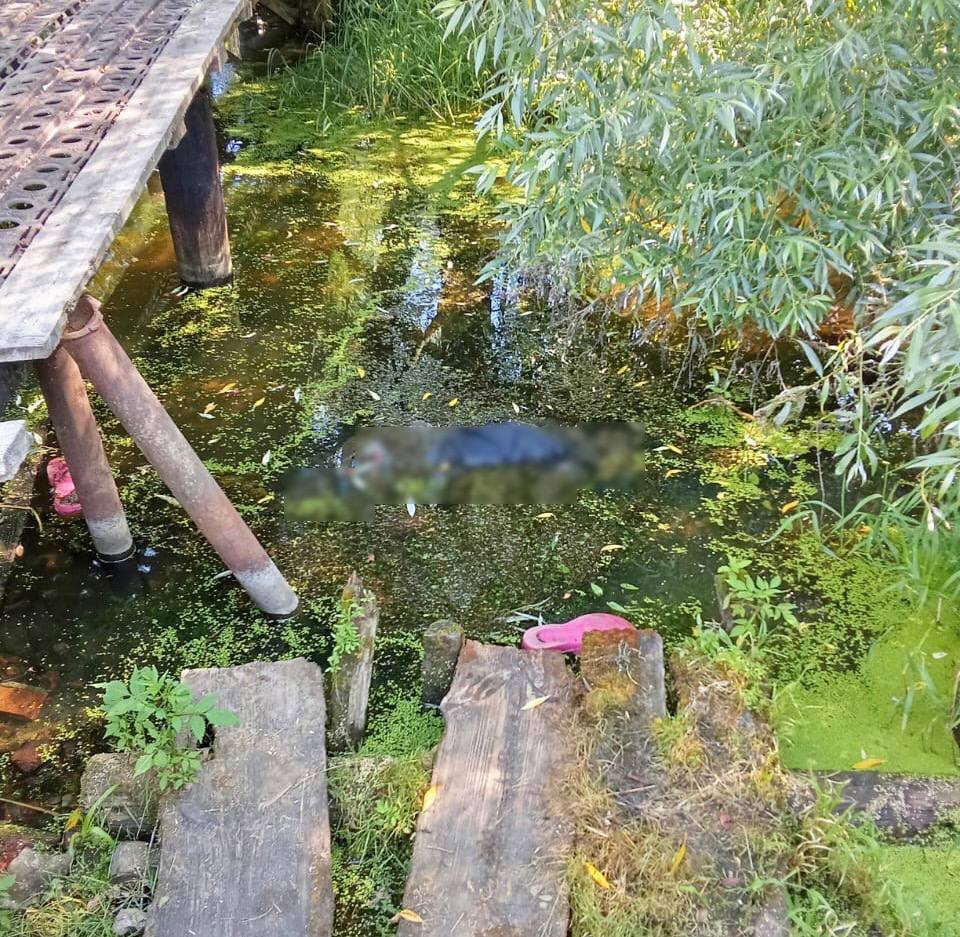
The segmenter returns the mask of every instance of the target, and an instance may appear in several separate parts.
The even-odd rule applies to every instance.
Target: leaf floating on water
[[[544,696],[535,698],[530,700],[521,707],[521,711],[528,711],[537,708],[550,699],[550,695],[546,695]]]
[[[270,493],[259,499],[256,503],[259,505],[265,504],[275,499],[275,493]]]
[[[423,918],[413,910],[405,908],[398,912],[397,917],[405,921],[412,923],[420,924],[424,923]]]
[[[262,397],[255,401],[250,409],[255,410],[264,404],[266,399],[265,397]]]
[[[368,392],[371,398],[375,401],[381,401],[381,396],[373,390],[368,389]]]
[[[555,517],[555,514],[552,512],[544,512],[537,514],[535,519],[542,520],[550,519]]]
[[[629,365],[623,365],[616,373],[618,375],[622,375],[629,371],[630,367]]]
[[[209,402],[205,407],[203,411],[204,414],[209,414],[215,409],[217,405],[213,402]]]
[[[210,413],[206,411],[197,414],[202,418],[209,420],[212,420],[216,418]]]
[[[359,378],[363,379],[366,375],[365,369],[361,366],[357,366],[356,371]]]
[[[153,496],[168,503],[178,507],[182,507],[179,501],[173,497],[169,495],[161,493],[158,493]]]
[[[301,388],[299,386],[294,389],[293,396],[295,403],[299,403],[301,398],[302,394]]]
[[[459,397],[454,397],[448,402],[448,406],[452,408],[456,407],[459,402]]]
[[[229,382],[222,387],[216,392],[219,394],[224,394],[228,393],[233,390],[237,387],[237,382]]]
[[[677,475],[682,474],[682,470],[675,468],[667,470],[665,474],[664,478],[670,478]]]
[[[584,861],[584,866],[593,881],[601,888],[606,890],[610,890],[612,886],[604,874],[594,865],[588,861]]]
[[[425,392],[424,392],[421,398],[424,401],[428,400],[428,399],[434,395],[431,391],[427,391]]]
[[[857,762],[852,765],[852,770],[869,770],[880,766],[885,763],[886,759],[882,758],[870,757]]]
[[[935,652],[931,654],[932,660],[941,660],[947,656],[947,652],[938,651],[940,652]]]
[[[607,553],[626,549],[624,544],[607,544],[600,549],[600,553]]]
[[[590,582],[590,588],[594,595],[598,597],[603,596],[603,588],[594,582]]]
[[[668,444],[664,447],[668,450],[678,455],[682,454],[682,449],[673,444]]]
[[[269,464],[272,455],[271,450],[267,450],[262,458],[261,463],[265,466]]]
[[[675,874],[678,870],[683,862],[686,854],[686,843],[684,842],[679,848],[674,856],[671,866],[671,874]]]
[[[511,404],[516,414],[520,414],[520,408],[515,402]]]
[[[416,512],[416,503],[412,499],[408,499],[406,503],[406,508],[408,513],[411,517],[415,516]]]
[[[246,339],[248,339],[253,337],[258,333],[255,331],[251,331],[241,336],[241,338]]]
[[[432,784],[425,793],[423,798],[421,810],[424,811],[428,810],[435,800],[437,795],[437,784]]]
[[[793,500],[783,505],[780,509],[781,515],[786,515],[790,513],[797,508],[800,504],[800,500]]]

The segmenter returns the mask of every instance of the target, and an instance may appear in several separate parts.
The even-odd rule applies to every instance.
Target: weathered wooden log
[[[159,169],[180,276],[185,285],[200,288],[224,285],[232,279],[232,266],[225,209],[220,176],[218,150],[210,94],[205,87],[197,91],[184,117],[185,133],[174,148],[164,153],[159,162]]]
[[[821,772],[814,775],[816,785],[840,791],[838,810],[852,809],[868,816],[887,834],[898,839],[909,840],[928,832],[949,814],[960,808],[960,779],[949,777],[926,777],[885,774],[873,771],[843,771],[828,773]],[[796,813],[808,809],[815,799],[815,788],[808,776],[794,775],[795,784],[788,799],[791,807]]]
[[[464,633],[461,626],[450,620],[444,619],[433,623],[424,631],[423,641],[424,655],[422,665],[423,688],[422,693],[423,702],[426,706],[435,707],[439,705],[449,689],[453,679],[458,658],[463,645]]]
[[[330,872],[330,843],[326,778],[325,711],[322,672],[317,665],[300,659],[273,663],[257,663],[227,669],[186,671],[182,679],[197,694],[210,694],[239,717],[239,726],[218,729],[199,780],[165,802],[161,815],[162,848],[159,878],[145,937],[183,937],[190,934],[235,937],[326,937],[332,933],[333,899]]]
[[[349,748],[357,748],[362,741],[366,726],[369,691],[372,677],[375,641],[379,617],[379,611],[375,595],[364,588],[358,575],[353,572],[342,595],[342,613],[349,621],[348,627],[354,627],[360,640],[355,648],[342,654],[335,669],[331,673],[329,740],[331,750],[340,751]]]
[[[414,851],[403,907],[423,922],[401,918],[397,937],[476,937],[499,934],[515,937],[565,937],[568,919],[565,871],[570,835],[557,785],[558,775],[572,755],[573,681],[561,655],[465,642],[453,682],[440,708],[447,722],[432,777],[435,797],[418,819]]]

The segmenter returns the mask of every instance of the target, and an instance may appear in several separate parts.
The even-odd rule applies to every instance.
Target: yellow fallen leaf
[[[368,389],[368,392],[371,398],[375,401],[380,401],[381,399],[380,395],[373,391]]]
[[[512,405],[513,409],[516,414],[520,414],[520,407],[514,402]]]
[[[682,454],[682,449],[673,444],[666,444],[665,448],[672,452],[676,454]]]
[[[586,218],[581,218],[580,223],[582,228],[586,234],[591,234],[592,230],[591,226],[589,222]]]
[[[217,391],[218,394],[224,394],[229,392],[237,387],[237,382],[229,382]]]
[[[781,515],[786,515],[790,513],[794,510],[799,506],[800,502],[799,500],[793,500],[783,505],[780,509]]]
[[[210,401],[205,407],[203,411],[204,414],[207,414],[211,412],[216,408],[216,404]]]
[[[610,882],[602,872],[598,868],[588,861],[584,861],[584,865],[592,880],[601,888],[609,890],[611,886]]]
[[[625,365],[616,371],[617,375],[621,375],[625,373],[629,370],[630,365]]]
[[[684,860],[686,853],[686,843],[684,842],[679,848],[673,858],[671,869],[671,874],[675,874]]]
[[[537,708],[547,701],[550,697],[550,694],[545,696],[539,697],[530,700],[521,707],[521,711],[528,711]]]
[[[83,818],[82,811],[77,807],[70,815],[65,826],[65,831],[70,831],[79,825]]]
[[[675,468],[667,470],[665,474],[665,478],[669,478],[683,473],[680,469]]]
[[[436,784],[430,786],[424,795],[422,803],[422,811],[428,810],[435,800],[437,795],[437,785]]]
[[[254,410],[258,408],[264,404],[266,399],[265,397],[261,397],[256,401],[253,404],[251,409]]]
[[[600,552],[603,553],[612,552],[625,549],[625,546],[621,544],[607,544],[601,548]]]
[[[267,503],[275,499],[275,493],[270,493],[259,499],[256,503],[259,505]]]
[[[544,512],[537,514],[535,519],[543,520],[553,518],[556,516],[553,512]]]
[[[364,378],[366,373],[364,368],[361,366],[357,366],[356,370],[358,375],[361,379]]]
[[[448,406],[452,408],[457,406],[459,402],[459,398],[458,397],[454,397],[448,402]]]
[[[408,922],[419,924],[424,923],[423,918],[413,910],[407,909],[403,909],[398,913],[398,917]]]
[[[431,391],[427,391],[425,392],[424,392],[421,399],[424,401],[428,400],[433,394]]]
[[[638,389],[650,382],[646,379],[635,382],[633,385],[633,389]]]
[[[880,758],[872,757],[864,759],[853,764],[852,767],[855,770],[869,770],[880,766],[885,763],[886,759]]]

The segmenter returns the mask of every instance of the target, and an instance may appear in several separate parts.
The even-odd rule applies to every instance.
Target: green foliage
[[[443,729],[443,720],[437,713],[423,711],[419,699],[397,692],[390,701],[382,705],[383,717],[369,727],[367,735],[360,749],[360,755],[384,755],[394,757],[403,757],[419,754],[430,750],[439,742]]]
[[[430,0],[351,0],[338,8],[336,35],[320,45],[304,63],[279,75],[283,100],[294,102],[306,100],[333,121],[343,109],[361,108],[369,117],[403,114],[428,114],[451,121],[457,114],[474,109],[483,89],[469,57],[467,39],[444,39],[443,29],[431,12]]]
[[[722,607],[733,615],[734,623],[729,635],[740,646],[746,644],[752,652],[760,653],[770,637],[771,629],[781,624],[796,627],[799,623],[794,613],[794,604],[782,600],[781,578],[776,574],[769,579],[748,573],[750,560],[730,556],[727,564],[719,568],[718,572],[726,588]]]
[[[236,714],[216,707],[216,699],[210,695],[195,700],[188,686],[165,674],[161,675],[154,666],[135,669],[128,682],[114,681],[97,685],[103,692],[102,705],[106,718],[106,737],[118,751],[138,754],[135,770],[137,776],[153,771],[161,791],[171,786],[177,790],[196,780],[200,770],[200,754],[194,747],[182,747],[178,740],[179,733],[189,733],[198,744],[203,741],[209,727],[221,727],[238,725]]]
[[[357,619],[363,610],[362,606],[353,599],[342,602],[341,613],[334,625],[333,638],[333,646],[328,665],[328,673],[332,675],[338,672],[344,658],[360,649],[362,641],[357,626]]]
[[[116,790],[116,785],[107,788],[86,812],[77,807],[69,817],[64,831],[71,834],[68,847],[71,855],[75,856],[82,851],[95,852],[113,848],[115,844],[114,839],[102,825],[103,806]]]

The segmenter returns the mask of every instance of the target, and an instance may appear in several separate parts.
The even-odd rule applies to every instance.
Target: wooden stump
[[[332,934],[333,900],[330,873],[330,843],[326,781],[325,714],[322,671],[314,664],[300,659],[275,663],[256,663],[230,669],[185,671],[183,678],[195,693],[216,695],[219,705],[238,714],[239,726],[217,729],[210,760],[204,764],[200,780],[166,802],[161,815],[162,854],[159,878],[145,937],[185,937],[192,934],[222,937],[328,937]]]
[[[422,665],[423,690],[422,696],[425,706],[438,707],[452,684],[458,658],[463,645],[464,635],[462,627],[449,620],[439,620],[429,626],[423,636],[424,655]]]
[[[452,686],[440,707],[447,724],[433,773],[434,801],[419,817],[413,858],[404,898],[404,908],[423,919],[421,924],[401,919],[397,937],[565,937],[568,919],[565,870],[570,838],[556,784],[561,769],[572,755],[573,681],[561,655],[467,642],[462,650]]]
[[[378,605],[374,594],[364,588],[358,575],[353,572],[345,588],[342,597],[344,614],[353,614],[352,620],[360,639],[359,646],[356,650],[343,655],[336,670],[331,676],[329,743],[331,750],[338,751],[348,748],[357,748],[362,741],[366,726],[369,690],[372,677],[375,640],[379,617]]]

